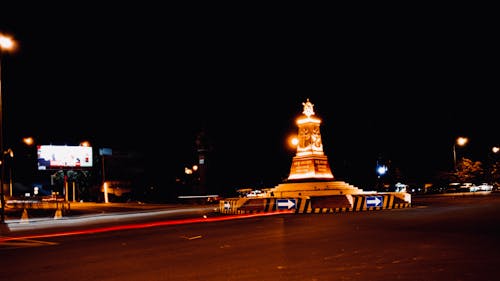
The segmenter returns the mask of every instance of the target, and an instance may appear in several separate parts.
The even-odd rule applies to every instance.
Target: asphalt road
[[[2,241],[0,251],[3,269],[0,273],[0,280],[227,280],[452,280],[494,280],[500,274],[499,259],[500,245],[498,239],[500,232],[500,198],[498,194],[463,196],[415,197],[411,208],[336,214],[291,214],[260,217],[250,217],[221,221],[212,221],[170,225],[144,225],[140,227],[74,235],[37,237],[26,239]]]

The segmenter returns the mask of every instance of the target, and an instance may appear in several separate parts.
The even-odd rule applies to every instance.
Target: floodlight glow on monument
[[[296,155],[293,159],[290,173],[288,178],[289,180],[304,179],[309,179],[313,178],[318,179],[332,179],[334,178],[329,165],[327,157],[323,151],[323,146],[320,131],[321,119],[311,116],[315,114],[313,108],[313,104],[307,98],[307,102],[303,103],[304,108],[303,111],[304,116],[297,119],[298,131],[298,141]]]

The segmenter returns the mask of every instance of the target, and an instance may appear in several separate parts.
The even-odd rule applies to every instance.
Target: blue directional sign
[[[276,199],[276,201],[277,209],[280,210],[296,208],[296,199]]]
[[[367,196],[366,199],[366,207],[382,207],[383,205],[383,196]]]

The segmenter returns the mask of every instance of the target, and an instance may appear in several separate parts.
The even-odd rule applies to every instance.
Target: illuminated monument
[[[312,103],[308,100],[303,103],[303,115],[298,118],[296,122],[298,126],[298,142],[296,154],[293,158],[291,167],[287,182],[280,184],[268,191],[267,195],[274,197],[307,196],[320,196],[331,195],[354,194],[363,193],[363,190],[348,184],[343,181],[336,181],[331,171],[327,156],[324,154],[320,128],[321,120],[313,115],[315,115]]]
[[[314,106],[307,98],[307,102],[303,103],[304,107],[303,113],[306,117],[302,117],[297,120],[298,130],[298,142],[296,155],[293,159],[291,169],[288,180],[309,179],[332,179],[334,178],[329,165],[327,157],[323,151],[323,146],[320,131],[320,126],[321,120],[312,116],[316,113],[314,113],[313,106]]]
[[[411,194],[404,192],[392,192],[380,193],[373,191],[364,191],[343,181],[335,180],[329,164],[328,159],[323,150],[323,144],[320,129],[321,120],[314,116],[313,104],[308,99],[303,104],[304,108],[301,116],[296,121],[298,128],[298,141],[295,155],[292,160],[290,172],[286,181],[272,188],[266,189],[264,194],[254,197],[243,197],[227,198],[219,202],[219,211],[228,214],[237,214],[286,210],[296,213],[330,213],[375,210],[409,207],[411,203]]]

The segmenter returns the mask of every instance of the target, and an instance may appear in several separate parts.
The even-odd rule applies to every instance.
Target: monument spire
[[[310,116],[315,114],[313,108],[314,104],[312,104],[309,100],[309,98],[307,98],[307,101],[302,103],[304,107],[303,112],[303,114],[307,116],[309,118]]]

